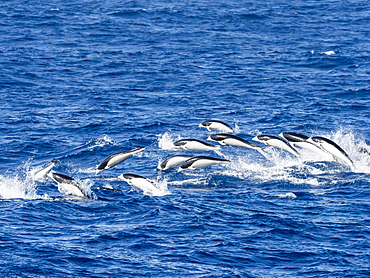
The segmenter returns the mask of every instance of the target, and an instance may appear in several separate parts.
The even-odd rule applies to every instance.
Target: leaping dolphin
[[[294,148],[287,142],[278,137],[270,135],[259,135],[255,137],[254,136],[253,140],[278,148],[285,150],[297,156],[299,156],[299,155],[298,151]]]
[[[305,135],[293,132],[283,132],[279,134],[279,135],[288,141],[292,143],[306,142],[306,140],[310,137]]]
[[[166,170],[171,169],[179,165],[193,156],[189,155],[176,155],[168,158],[162,162],[158,165],[157,170]]]
[[[352,160],[346,152],[338,145],[334,142],[326,138],[322,137],[311,137],[307,139],[307,141],[319,146],[320,147],[331,154],[335,157],[347,163],[349,166],[354,168],[354,164]]]
[[[297,146],[301,148],[307,149],[321,156],[326,157],[328,156],[328,153],[326,152],[320,147],[318,145],[308,141],[309,137],[305,135],[297,133],[291,132],[283,132],[279,134],[279,135],[285,139],[291,144],[294,146]]]
[[[139,148],[138,148],[113,154],[104,159],[101,163],[97,168],[96,173],[97,174],[103,171],[111,168],[115,166],[132,156],[144,150],[146,148],[141,147]]]
[[[34,174],[34,180],[40,181],[44,181],[49,173],[55,165],[55,164],[60,161],[55,159],[50,162],[43,168]]]
[[[208,140],[217,142],[223,145],[229,145],[242,147],[249,148],[257,150],[263,149],[264,147],[259,146],[249,142],[237,136],[231,134],[227,134],[222,133],[218,134],[217,134],[209,136],[207,139]]]
[[[175,147],[181,148],[187,150],[205,151],[212,150],[216,150],[221,148],[221,146],[219,145],[215,145],[209,144],[205,142],[199,140],[193,139],[183,139],[173,143]]]
[[[153,182],[148,179],[138,175],[132,174],[122,174],[118,177],[123,180],[129,184],[142,190],[145,192],[149,192],[151,195],[156,196],[161,196],[164,194],[163,193]]]
[[[56,182],[57,182],[58,191],[64,194],[68,194],[77,196],[82,197],[92,198],[92,196],[74,179],[73,178],[66,175],[55,172],[51,172],[47,175],[51,178]]]
[[[232,128],[227,124],[223,122],[215,120],[207,120],[209,121],[205,121],[200,124],[199,123],[199,127],[203,127],[207,129],[208,131],[212,131],[210,130],[213,129],[225,132],[234,132],[233,128]]]
[[[230,163],[230,160],[206,156],[196,156],[187,160],[180,166],[179,171],[196,169],[205,167],[213,165],[223,164]]]

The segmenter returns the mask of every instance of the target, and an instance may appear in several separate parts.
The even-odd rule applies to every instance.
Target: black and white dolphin
[[[306,141],[310,137],[305,135],[293,132],[283,132],[279,134],[279,135],[291,143],[307,142]]]
[[[164,194],[163,193],[153,182],[148,179],[141,176],[135,174],[131,174],[127,173],[128,174],[122,174],[118,177],[123,180],[129,184],[140,189],[144,191],[144,193],[149,193],[154,196],[161,196]]]
[[[196,169],[205,167],[213,165],[224,164],[230,163],[230,160],[206,156],[196,156],[187,160],[180,166],[179,171]]]
[[[308,141],[309,137],[305,135],[293,132],[285,132],[278,134],[282,137],[288,141],[291,145],[310,150],[311,151],[321,156],[328,156],[328,153],[326,152],[320,147],[318,145]]]
[[[107,186],[99,187],[95,188],[99,190],[104,190],[118,192],[122,192],[122,190],[116,189],[114,188],[110,185],[105,185]]]
[[[311,142],[317,145],[335,157],[347,163],[349,166],[354,167],[354,164],[352,160],[346,152],[338,145],[334,142],[326,138],[316,136],[318,137],[311,137],[306,140],[309,142]]]
[[[77,196],[82,197],[92,198],[92,195],[88,192],[74,179],[73,178],[66,175],[55,172],[51,172],[47,175],[51,178],[57,183],[58,191],[64,194],[68,194]]]
[[[199,123],[199,127],[203,127],[207,129],[208,131],[212,131],[210,130],[213,129],[225,132],[234,132],[233,128],[232,128],[227,124],[223,122],[215,120],[207,120],[209,121],[205,121],[200,124]]]
[[[253,140],[278,148],[285,150],[297,156],[299,156],[299,155],[298,151],[289,144],[289,143],[278,137],[270,135],[259,135],[255,137],[254,136]]]
[[[215,134],[208,137],[207,140],[214,141],[219,143],[223,145],[229,145],[243,147],[258,150],[265,148],[249,142],[244,139],[234,135],[230,134],[221,133],[219,134]]]
[[[34,179],[35,180],[40,181],[44,181],[49,173],[55,165],[55,164],[60,161],[55,159],[50,162],[43,168],[35,173],[33,177]]]
[[[104,159],[97,168],[96,173],[97,174],[103,171],[111,168],[115,166],[134,155],[144,150],[146,148],[140,147],[134,149],[117,153],[111,155]]]
[[[173,143],[175,147],[187,150],[205,151],[212,150],[216,150],[221,148],[221,146],[219,145],[215,145],[209,144],[205,142],[199,140],[193,139],[182,139]]]
[[[162,162],[158,165],[157,170],[166,170],[174,168],[190,158],[194,156],[188,155],[176,155],[168,158]]]

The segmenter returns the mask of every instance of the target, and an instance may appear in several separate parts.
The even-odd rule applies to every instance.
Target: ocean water
[[[77,1],[5,0],[0,3],[0,82],[0,162],[0,247],[0,277],[370,277],[370,82],[369,2],[360,0],[300,1],[267,0],[263,1],[161,1],[87,0]],[[174,141],[188,138],[206,141],[208,136],[220,132],[198,127],[205,120],[220,120],[233,127],[236,135],[256,144],[252,139],[261,134],[277,136],[282,132],[296,132],[310,136],[322,136],[338,144],[353,160],[354,168],[329,155],[325,158],[304,149],[299,149],[300,157],[271,146],[260,151],[227,145],[216,151],[173,150]],[[231,163],[178,172],[177,168],[166,171],[156,171],[157,165],[166,158],[176,154],[203,155],[228,159]],[[73,178],[83,188],[91,193],[91,199],[60,192],[54,180],[36,181],[33,175],[54,159],[59,159],[53,170]],[[96,174],[96,167],[109,155],[139,147],[146,149],[112,168]],[[140,175],[155,183],[163,194],[155,195],[132,186],[118,177],[125,173]]]

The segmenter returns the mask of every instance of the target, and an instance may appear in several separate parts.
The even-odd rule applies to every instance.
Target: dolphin
[[[148,179],[138,175],[132,174],[126,173],[128,174],[122,174],[118,177],[123,180],[129,184],[140,189],[144,191],[144,193],[147,192],[151,193],[154,196],[159,196],[163,195],[163,193],[153,182]]]
[[[306,140],[318,146],[334,156],[335,157],[345,162],[352,167],[354,167],[354,164],[352,160],[346,152],[338,145],[334,142],[326,138],[322,137],[311,137]]]
[[[194,139],[181,139],[183,140],[176,141],[174,144],[174,146],[187,150],[205,151],[210,150],[216,150],[221,148],[221,146],[219,145],[212,145],[202,141]]]
[[[217,142],[223,145],[230,145],[237,146],[254,149],[259,150],[265,148],[249,142],[237,136],[229,134],[219,133],[221,134],[218,134],[212,135],[207,138],[207,140]]]
[[[111,168],[115,166],[132,156],[144,150],[146,148],[140,147],[135,149],[134,149],[117,153],[111,155],[104,159],[97,168],[96,173],[97,174],[103,171]]]
[[[310,137],[305,135],[293,132],[283,132],[279,134],[279,135],[288,141],[292,143],[299,142],[306,142],[306,140]]]
[[[107,185],[102,187],[97,187],[96,189],[100,190],[104,190],[118,192],[122,192],[121,190],[113,188],[111,185]]]
[[[187,155],[174,155],[176,156],[172,156],[163,161],[158,165],[157,170],[166,170],[171,169],[179,165],[193,156]]]
[[[318,145],[311,142],[307,141],[309,138],[308,136],[297,133],[291,132],[284,132],[279,134],[282,137],[288,141],[291,145],[300,147],[301,148],[307,149],[321,156],[327,157],[328,153],[326,152],[320,147]]]
[[[285,150],[297,156],[299,156],[299,155],[298,151],[294,148],[287,142],[278,137],[270,135],[260,135],[255,137],[251,140],[253,140],[278,148]]]
[[[234,132],[233,128],[232,128],[227,124],[223,122],[215,120],[207,120],[209,121],[205,121],[200,124],[199,123],[199,127],[203,127],[207,129],[208,131],[212,131],[210,130],[213,129],[225,132]]]
[[[185,161],[180,167],[178,171],[189,170],[194,169],[201,168],[213,165],[230,163],[230,160],[206,156],[195,156]]]
[[[34,180],[40,181],[44,181],[49,173],[55,165],[60,160],[54,160],[56,159],[52,160],[43,168],[34,174]]]
[[[48,175],[51,178],[56,182],[57,182],[58,189],[61,193],[65,194],[76,195],[75,196],[91,198],[91,195],[86,192],[86,190],[74,179],[66,175],[51,171]]]

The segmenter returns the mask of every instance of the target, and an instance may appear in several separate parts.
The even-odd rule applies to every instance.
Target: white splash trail
[[[0,197],[4,199],[15,199],[19,198],[24,199],[46,199],[50,198],[46,195],[41,196],[37,194],[37,189],[36,191],[37,186],[32,178],[22,178],[17,176],[13,177],[7,177],[0,174]]]

